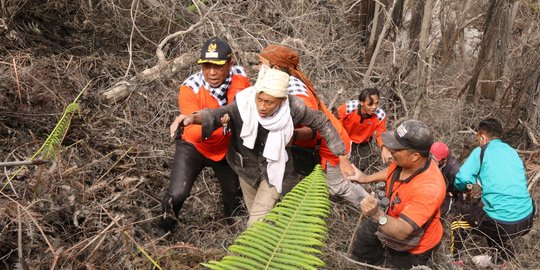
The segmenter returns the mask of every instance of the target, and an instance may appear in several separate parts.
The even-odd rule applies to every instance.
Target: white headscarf
[[[267,168],[268,180],[271,185],[275,186],[278,193],[282,193],[282,185],[285,168],[285,165],[288,159],[285,147],[292,137],[294,128],[289,105],[288,99],[284,101],[275,113],[270,116],[265,117],[261,117],[258,113],[255,101],[257,93],[262,92],[275,97],[285,97],[287,94],[287,90],[289,79],[289,75],[281,71],[274,69],[261,69],[255,86],[248,88],[236,94],[236,101],[243,124],[240,136],[243,140],[243,145],[250,149],[253,149],[258,131],[258,124],[269,131],[263,154],[268,163]]]

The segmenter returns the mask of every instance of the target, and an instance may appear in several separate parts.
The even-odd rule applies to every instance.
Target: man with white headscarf
[[[232,134],[231,142],[227,154],[227,160],[231,167],[238,173],[245,202],[249,212],[248,226],[265,216],[272,208],[278,199],[281,192],[285,165],[288,160],[286,151],[286,147],[293,137],[294,126],[301,124],[318,131],[326,139],[328,147],[334,154],[340,158],[340,166],[345,173],[351,165],[347,157],[345,146],[336,130],[324,114],[306,107],[301,99],[287,94],[287,89],[289,82],[289,74],[276,69],[262,69],[254,86],[248,88],[237,94],[233,102],[225,106],[214,109],[205,109],[190,115],[181,115],[175,120],[185,125],[196,124],[202,124],[202,137],[204,138],[227,122]]]

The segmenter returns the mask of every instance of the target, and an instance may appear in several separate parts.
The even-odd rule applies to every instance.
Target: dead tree
[[[426,50],[427,50],[428,39],[430,30],[432,9],[433,0],[426,0],[424,5],[423,18],[421,25],[420,34],[418,41],[418,50],[417,77],[417,88],[419,92],[416,99],[415,104],[415,108],[413,117],[417,119],[420,112],[422,101],[427,93],[427,85],[429,82],[428,70],[429,68],[427,62],[428,62]]]
[[[466,104],[473,103],[476,95],[476,86],[483,71],[481,93],[483,97],[495,100],[498,89],[503,75],[506,62],[506,53],[509,41],[510,30],[511,8],[514,0],[502,0],[500,1],[492,1],[488,10],[486,17],[484,30],[479,55],[476,63],[473,69],[471,78],[466,84],[460,93],[460,96],[466,89]]]
[[[425,0],[421,0],[419,1],[413,1],[413,8],[412,6],[413,11],[411,21],[409,27],[409,49],[415,53],[418,52],[419,42],[419,38],[423,19]]]
[[[467,19],[468,11],[471,5],[472,0],[466,0],[464,3],[460,1],[459,2],[446,0],[441,2],[441,9],[439,13],[439,19],[441,23],[441,40],[434,56],[441,61],[441,65],[446,66],[450,61],[454,59],[455,54],[453,49],[458,40],[463,37],[463,32],[465,28],[473,22],[482,17],[484,14],[483,12]]]

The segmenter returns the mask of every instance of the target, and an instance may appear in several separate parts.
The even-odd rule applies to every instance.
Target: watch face
[[[387,223],[388,219],[386,215],[384,215],[380,217],[378,221],[378,223],[379,225],[383,225]]]

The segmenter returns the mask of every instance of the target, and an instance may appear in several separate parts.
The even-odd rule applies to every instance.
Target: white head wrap
[[[277,69],[273,69],[269,68],[265,65],[261,65],[261,69],[260,69],[258,74],[258,78],[254,86],[257,90],[256,89],[256,93],[263,92],[274,97],[279,98],[287,96],[287,89],[289,85],[289,75],[286,73]]]

